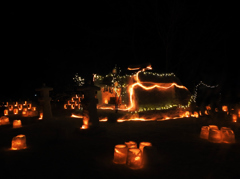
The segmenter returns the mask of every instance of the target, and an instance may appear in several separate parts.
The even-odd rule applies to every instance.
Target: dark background
[[[159,73],[172,72],[176,74],[184,85],[193,93],[195,85],[201,80],[210,85],[220,84],[221,92],[229,96],[239,96],[239,84],[237,44],[236,36],[237,14],[237,5],[229,2],[210,2],[196,1],[192,2],[164,1],[130,1],[88,1],[88,3],[70,4],[63,3],[51,4],[38,3],[32,4],[9,4],[4,7],[2,42],[3,46],[1,58],[1,83],[0,100],[24,98],[31,98],[35,93],[34,89],[41,86],[43,82],[54,88],[55,93],[60,93],[69,90],[74,84],[72,79],[77,72],[83,77],[91,73],[106,74],[112,71],[116,63],[123,71],[130,65],[145,63],[151,63],[154,71]]]

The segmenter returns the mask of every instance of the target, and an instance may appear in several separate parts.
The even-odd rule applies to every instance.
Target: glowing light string
[[[206,84],[201,81],[196,85],[194,94],[191,96],[190,103],[193,101],[194,102],[196,102],[197,95],[198,91],[198,87],[201,85],[202,85],[208,88],[217,88],[219,85],[218,84],[214,86],[211,86]]]
[[[149,82],[144,82],[144,84],[148,84],[152,86],[145,86],[144,87],[143,82],[140,81],[138,76],[140,72],[144,72],[147,69],[153,69],[150,67],[146,67],[148,68],[144,68],[136,73],[136,83],[133,84],[129,86],[130,103],[129,107],[126,109],[123,110],[134,110],[135,108],[134,94],[134,89],[136,86],[140,86],[142,88],[146,90],[150,90],[155,88],[164,89],[168,89],[174,86],[180,88],[188,90],[185,86],[179,85],[175,83],[173,83],[170,85],[166,87],[166,86],[159,85],[159,83]]]

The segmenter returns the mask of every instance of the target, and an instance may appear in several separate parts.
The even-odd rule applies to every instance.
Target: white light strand
[[[194,94],[191,96],[190,103],[193,101],[194,102],[196,102],[197,95],[198,91],[198,87],[201,85],[202,85],[208,88],[213,88],[211,89],[216,88],[220,85],[216,85],[214,86],[208,85],[204,83],[201,81],[200,80],[199,84],[196,85]]]

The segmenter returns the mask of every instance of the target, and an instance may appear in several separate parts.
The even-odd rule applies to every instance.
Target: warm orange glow
[[[206,106],[206,110],[211,110],[211,107],[210,106]]]
[[[72,114],[71,117],[74,118],[83,118],[83,116],[82,115],[78,115]]]
[[[136,102],[134,96],[134,89],[137,85],[138,86],[146,90],[151,90],[156,88],[161,89],[165,89],[163,90],[169,89],[175,86],[175,87],[188,90],[185,86],[179,85],[175,83],[172,83],[168,86],[164,86],[159,83],[149,82],[142,82],[140,81],[138,76],[140,72],[145,71],[145,69],[142,70],[137,72],[135,78],[136,82],[129,86],[128,90],[130,99],[130,106],[126,109],[129,110],[135,110],[136,106],[135,105]],[[146,68],[148,69],[153,69],[150,67],[150,66]]]
[[[14,106],[17,107],[18,106],[18,102],[15,102]]]
[[[75,109],[75,104],[71,104],[71,109]]]
[[[15,108],[13,110],[14,115],[17,115],[18,114],[18,110],[19,109]]]
[[[111,106],[106,107],[108,106],[99,106],[98,109],[110,110],[114,110],[115,108]]]
[[[221,143],[222,141],[222,139],[221,130],[215,129],[217,128],[212,128],[210,127],[208,140],[211,142],[216,143]]]
[[[99,119],[100,122],[107,122],[108,120],[108,118],[107,117]]]
[[[132,68],[128,67],[128,70],[139,70],[140,68],[141,67]]]
[[[18,109],[20,112],[23,108],[23,105],[21,104],[18,105]]]
[[[39,118],[39,120],[42,120],[43,118],[43,113],[41,111]]]
[[[24,106],[28,105],[27,104],[27,101],[25,101],[23,105]]]
[[[137,143],[133,141],[128,141],[130,142],[125,142],[125,146],[126,144],[128,148],[137,148]]]
[[[194,117],[198,118],[199,116],[198,112],[195,111],[194,113]]]
[[[104,104],[108,104],[108,100],[106,98],[104,101]]]
[[[208,139],[209,135],[209,126],[202,126],[200,136],[200,138],[204,139]]]
[[[30,102],[27,106],[27,108],[29,111],[32,107],[32,104]]]
[[[143,167],[142,162],[142,153],[140,149],[134,148],[130,148],[128,149],[127,160],[127,166],[132,169],[141,169]]]
[[[67,109],[67,104],[64,104],[64,109]]]
[[[21,120],[14,120],[13,123],[13,128],[17,128],[22,127],[22,125]]]
[[[143,155],[144,147],[148,146],[152,146],[153,145],[149,142],[140,142],[139,147],[139,148],[141,151]]]
[[[222,106],[222,111],[227,112],[228,111],[228,107],[226,106]]]
[[[137,118],[132,118],[128,119],[122,118],[117,119],[117,122],[121,122],[130,121],[153,121],[157,119],[153,118],[148,119],[144,118],[139,118],[135,117]]]
[[[88,129],[88,125],[84,125],[84,123],[80,129]]]
[[[26,112],[27,110],[27,108],[23,108],[23,112]]]
[[[233,122],[237,122],[237,115],[236,114],[232,114],[232,120]]]
[[[8,110],[6,109],[5,108],[4,113],[5,116],[8,115]]]
[[[11,149],[14,150],[18,150],[27,148],[26,143],[26,136],[22,134],[20,135],[18,135],[14,137],[13,136]]]
[[[222,127],[221,130],[222,138],[222,142],[225,143],[235,143],[235,135],[233,131],[229,128],[225,127]]]
[[[36,111],[36,107],[32,107],[31,109],[32,111]]]
[[[27,111],[22,111],[22,115],[25,116],[23,115],[27,115]]]
[[[215,108],[215,112],[218,112],[218,108]]]
[[[14,110],[13,109],[13,105],[8,105],[9,112],[10,111]]]
[[[71,100],[71,102],[74,102],[74,97],[72,97]]]
[[[69,99],[68,101],[68,105],[71,105],[71,101]]]
[[[117,144],[119,145],[115,145],[114,152],[114,158],[113,162],[117,164],[126,164],[127,156],[128,147],[126,145],[122,144]]]
[[[88,129],[89,127],[89,120],[88,116],[83,116],[83,124],[81,128],[79,129]]]
[[[214,125],[209,125],[209,128],[218,130],[218,126]]]
[[[209,115],[209,114],[208,110],[205,110],[205,115]]]
[[[0,119],[0,125],[4,125],[9,124],[9,118],[5,116],[2,116]]]

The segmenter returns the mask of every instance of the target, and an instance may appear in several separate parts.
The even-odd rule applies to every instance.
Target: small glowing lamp
[[[75,109],[75,105],[73,104],[71,104],[71,109]]]
[[[13,136],[11,149],[14,150],[18,150],[27,148],[26,143],[26,136],[22,134],[18,135],[14,137]]]
[[[17,128],[22,127],[22,125],[21,120],[14,120],[13,123],[13,128]]]
[[[194,117],[198,118],[199,116],[198,112],[196,110],[194,113]]]
[[[205,115],[209,115],[209,111],[207,110],[205,110]]]
[[[13,109],[13,105],[8,105],[9,111],[12,111]]]
[[[144,147],[148,146],[152,146],[153,145],[149,142],[140,142],[139,147],[139,148],[141,151],[143,155]]]
[[[18,105],[18,109],[20,112],[23,108],[23,105],[21,104]]]
[[[4,113],[5,116],[8,115],[8,109],[6,109],[5,108]]]
[[[126,164],[128,149],[128,147],[126,145],[122,144],[117,144],[119,145],[115,145],[114,152],[114,158],[113,162],[117,164]]]
[[[67,109],[67,104],[64,104],[64,109]]]
[[[214,125],[209,125],[210,130],[211,129],[215,129],[218,130],[219,129],[218,126]]]
[[[14,115],[17,115],[18,114],[18,110],[19,109],[15,108],[13,110]]]
[[[27,103],[27,108],[29,111],[32,107],[32,104],[30,103],[28,105]]]
[[[226,106],[222,106],[222,111],[227,112],[228,111],[228,107]]]
[[[200,136],[200,138],[204,139],[208,139],[209,135],[209,126],[202,126]]]
[[[18,102],[15,102],[14,106],[17,107],[18,106]]]
[[[23,112],[27,112],[28,109],[27,108],[23,108]]]
[[[0,119],[0,124],[4,125],[9,124],[9,118],[5,116],[2,116]]]
[[[39,118],[39,120],[42,120],[43,118],[43,113],[41,111]]]
[[[210,142],[217,143],[221,143],[222,141],[222,139],[221,130],[219,130],[215,128],[210,128],[209,132],[209,136],[208,139]]]
[[[128,148],[137,148],[137,143],[133,141],[128,141],[130,142],[125,142],[125,144],[126,144]]]
[[[108,104],[108,100],[106,98],[104,101],[104,104]]]
[[[132,169],[141,169],[143,167],[142,162],[142,153],[140,149],[136,148],[130,148],[128,149],[127,160],[127,166]]]
[[[26,106],[27,105],[27,101],[26,100],[23,104],[23,106]]]
[[[209,110],[207,111],[211,110],[211,107],[210,106],[206,106],[206,110]]]
[[[36,107],[32,107],[31,109],[32,111],[36,111]]]
[[[229,128],[225,127],[222,127],[221,130],[222,138],[222,142],[225,143],[235,143],[235,135],[233,131]]]
[[[80,129],[88,129],[88,125],[83,124]]]
[[[237,122],[237,115],[235,114],[232,115],[232,120],[233,122]]]

